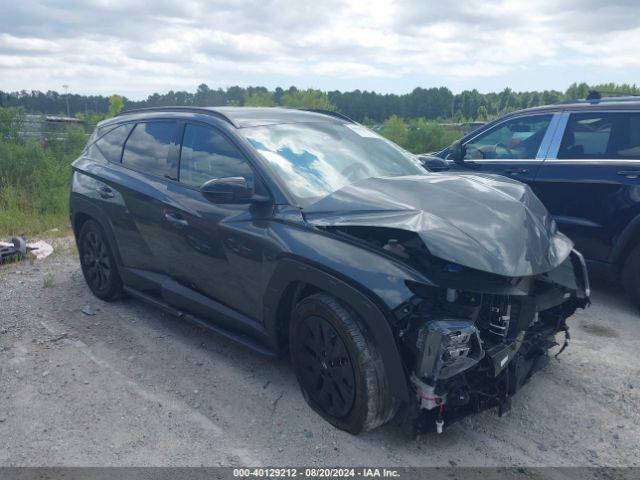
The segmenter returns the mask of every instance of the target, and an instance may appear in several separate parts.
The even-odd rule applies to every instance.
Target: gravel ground
[[[488,466],[640,466],[640,318],[615,285],[596,285],[592,306],[571,318],[573,342],[568,349],[541,372],[514,398],[512,412],[503,419],[488,411],[451,426],[441,435],[427,435],[415,441],[393,424],[356,437],[334,429],[306,406],[292,371],[286,361],[269,360],[130,298],[108,304],[93,297],[84,282],[70,238],[57,239],[57,251],[45,260],[0,266],[0,461],[0,466],[215,466],[219,465]],[[87,315],[82,311],[88,304],[96,315]]]

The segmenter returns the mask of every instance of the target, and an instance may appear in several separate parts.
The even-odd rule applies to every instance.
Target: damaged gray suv
[[[589,285],[584,261],[526,185],[503,177],[426,172],[409,153],[338,113],[274,108],[176,108],[134,110],[100,123],[80,157],[73,164],[71,216],[85,279],[96,297],[111,301],[126,293],[267,355],[289,355],[304,396],[311,407],[334,426],[355,433],[372,429],[397,416],[417,432],[438,431],[465,415],[488,408],[509,409],[510,399],[548,360],[548,350],[556,345],[556,333],[569,338],[568,316],[589,303]]]

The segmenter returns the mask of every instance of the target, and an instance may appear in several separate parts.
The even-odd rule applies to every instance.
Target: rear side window
[[[91,158],[98,160],[106,160],[106,161],[119,163],[121,158],[123,145],[133,125],[131,123],[126,125],[121,125],[111,130],[89,146],[86,154]]]
[[[191,124],[186,124],[181,150],[180,165],[180,182],[190,186],[199,187],[205,182],[214,178],[233,177],[244,177],[249,185],[253,185],[253,172],[247,161],[231,142],[221,133],[210,127]]]
[[[558,154],[557,159],[640,159],[640,113],[632,112],[628,113],[623,112],[619,113],[594,113],[572,114],[568,121]]]
[[[177,179],[178,170],[176,161],[171,148],[176,144],[178,133],[178,122],[159,122],[152,122],[138,123],[126,142],[121,162],[145,173],[173,179]]]

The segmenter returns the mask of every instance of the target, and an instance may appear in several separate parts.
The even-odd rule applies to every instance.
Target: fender
[[[347,283],[333,274],[319,268],[292,258],[284,258],[279,263],[266,290],[264,298],[264,317],[265,327],[269,337],[276,341],[278,335],[277,326],[277,312],[279,303],[289,286],[295,282],[301,282],[318,288],[329,293],[349,305],[358,315],[372,337],[381,355],[390,385],[392,394],[401,402],[408,402],[410,398],[406,375],[398,375],[393,372],[404,372],[404,367],[390,326],[382,307],[377,305],[359,289]]]
[[[640,237],[640,213],[631,219],[616,239],[613,247],[608,259],[609,263],[617,263],[622,261],[629,250],[628,247],[635,237]]]
[[[105,233],[110,248],[114,255],[118,271],[122,278],[123,263],[119,251],[111,223],[106,213],[88,200],[72,192],[70,198],[70,214],[72,227],[77,244],[79,231],[75,231],[75,226],[78,215],[82,214],[86,215],[98,223]]]

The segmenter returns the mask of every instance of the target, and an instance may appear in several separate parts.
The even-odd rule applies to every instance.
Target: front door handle
[[[525,174],[529,172],[529,170],[528,169],[520,168],[510,168],[506,169],[501,170],[503,173],[512,175]]]
[[[115,194],[112,189],[106,186],[101,186],[97,188],[96,189],[101,198],[106,199],[112,198],[116,195]]]
[[[617,171],[618,175],[624,176],[631,179],[636,179],[640,177],[640,170],[624,170],[618,172]]]
[[[165,213],[164,218],[172,225],[176,227],[181,228],[188,226],[188,221],[182,217],[182,215],[178,213]]]

